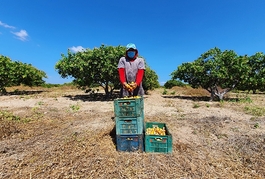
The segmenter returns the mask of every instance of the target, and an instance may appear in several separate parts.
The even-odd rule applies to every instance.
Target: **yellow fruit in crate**
[[[152,127],[154,128],[147,128],[146,131],[146,135],[166,135],[166,131],[164,127],[162,128],[156,127]]]
[[[126,96],[122,98],[119,99],[138,99],[142,97],[140,96]]]

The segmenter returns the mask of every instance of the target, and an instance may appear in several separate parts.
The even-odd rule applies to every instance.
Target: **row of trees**
[[[117,67],[118,62],[120,58],[125,55],[126,48],[122,46],[117,46],[117,47],[101,45],[99,48],[89,49],[80,52],[72,53],[69,49],[67,55],[62,54],[60,60],[56,63],[55,68],[61,76],[63,78],[73,77],[73,83],[84,90],[89,89],[95,86],[100,86],[104,88],[106,96],[109,96],[113,93],[114,89],[118,89],[121,87],[120,85]],[[37,69],[30,64],[22,63],[17,61],[13,61],[9,58],[4,56],[0,56],[0,91],[2,94],[6,92],[5,88],[11,86],[23,84],[29,86],[37,86],[42,85],[46,82],[42,78],[47,78],[46,73],[42,71]],[[146,91],[159,87],[158,77],[156,73],[146,64],[146,69],[143,81],[143,86]]]
[[[208,91],[211,95],[212,100],[216,97],[222,100],[225,94],[234,89],[248,91],[252,90],[254,93],[265,90],[265,55],[259,52],[251,56],[238,56],[234,51],[230,50],[221,51],[219,48],[214,48],[202,54],[199,58],[192,62],[182,64],[174,71],[171,74],[172,79],[164,85],[170,87],[175,84],[181,86],[184,82],[194,88],[202,87]],[[86,49],[80,52],[74,53],[69,50],[66,55],[62,54],[60,60],[55,64],[55,68],[62,78],[72,77],[74,84],[83,89],[89,89],[95,86],[99,86],[103,87],[107,96],[111,95],[115,89],[119,89],[120,87],[117,65],[120,57],[124,56],[126,48],[122,46],[109,46],[101,45],[100,47],[92,49]],[[0,56],[0,92],[5,92],[5,87],[23,84],[30,86],[36,86],[44,84],[43,78],[47,78],[45,72],[37,69],[31,65],[16,61],[12,61],[8,57]],[[158,76],[146,63],[146,69],[143,81],[143,86],[146,91],[159,87]]]
[[[30,64],[23,63],[18,61],[13,61],[9,58],[5,56],[1,55],[0,56],[0,93],[3,94],[6,92],[6,87],[19,85],[22,84],[29,86],[36,86],[44,84],[45,82],[42,78],[47,78],[46,73],[43,71],[37,69]]]
[[[254,94],[257,90],[264,91],[265,89],[265,56],[263,53],[259,52],[251,56],[238,56],[234,51],[230,50],[221,51],[219,48],[213,48],[201,55],[199,58],[192,62],[186,63],[181,64],[176,70],[171,73],[172,79],[181,80],[195,88],[201,87],[207,90],[211,95],[211,101],[217,96],[221,101],[224,95],[230,91],[234,89],[252,91]]]

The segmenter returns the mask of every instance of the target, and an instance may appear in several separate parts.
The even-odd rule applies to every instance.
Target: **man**
[[[122,85],[120,96],[120,97],[131,96],[143,96],[144,94],[144,90],[142,86],[142,82],[144,74],[145,66],[144,59],[138,57],[138,51],[134,43],[129,43],[126,47],[126,51],[125,56],[120,58],[118,65],[118,69],[120,81]]]

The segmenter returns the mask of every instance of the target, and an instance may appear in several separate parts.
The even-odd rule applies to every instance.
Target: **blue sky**
[[[1,0],[0,11],[0,54],[8,57],[12,60],[30,64],[43,71],[48,75],[47,83],[60,84],[71,81],[71,79],[62,79],[53,66],[60,60],[62,54],[67,54],[67,49],[77,50],[81,48],[91,48],[98,47],[102,44],[114,46],[120,45],[125,46],[129,43],[135,43],[140,55],[144,57],[147,63],[159,76],[159,82],[162,84],[171,78],[170,74],[182,63],[194,61],[202,54],[212,48],[217,47],[223,50],[233,50],[239,55],[252,55],[258,52],[264,52],[265,46],[265,0],[169,0],[165,1],[159,0],[137,0],[133,1],[121,0],[97,0],[93,1],[85,0]]]

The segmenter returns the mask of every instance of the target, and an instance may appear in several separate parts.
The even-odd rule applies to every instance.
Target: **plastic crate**
[[[169,131],[165,123],[153,122],[146,122],[145,125],[144,130],[145,132],[147,128],[151,128],[156,127],[163,128],[163,126],[166,130],[166,135],[146,135],[145,133],[145,152],[149,152],[166,153],[172,153],[172,136]]]
[[[117,150],[120,151],[129,152],[133,152],[137,151],[142,152],[144,151],[144,139],[143,134],[138,134],[140,135],[116,135],[116,140]]]
[[[143,97],[139,97],[141,98],[119,98],[114,100],[114,107],[115,117],[139,117],[144,115],[144,102]]]
[[[143,117],[127,118],[121,118],[117,117],[115,118],[116,128],[116,134],[119,135],[137,134],[141,134],[143,133],[144,123],[144,119]]]

